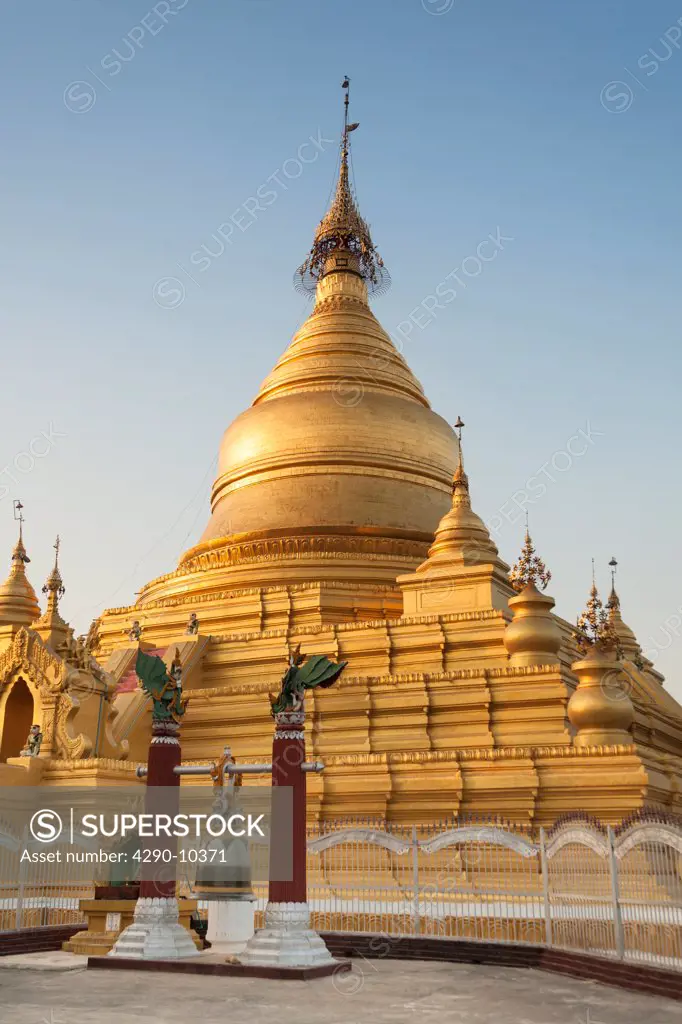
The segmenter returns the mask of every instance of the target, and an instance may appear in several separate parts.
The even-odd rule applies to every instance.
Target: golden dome
[[[363,282],[349,274],[333,273],[321,282],[317,306],[263,385],[252,407],[236,419],[224,436],[212,498],[213,515],[202,537],[201,544],[243,532],[295,532],[301,529],[357,529],[396,532],[428,544],[438,520],[447,507],[455,448],[453,433],[447,422],[430,410],[420,386],[365,303],[356,297],[364,288]]]
[[[36,595],[26,576],[25,566],[30,560],[27,555],[23,542],[21,523],[18,541],[12,555],[10,574],[4,584],[0,587],[0,625],[29,626],[40,616],[40,609]]]
[[[374,559],[372,583],[394,585],[397,574],[411,570],[424,557],[438,522],[448,508],[457,444],[452,427],[431,409],[420,384],[368,306],[368,285],[375,288],[382,265],[348,188],[348,130],[343,134],[341,177],[331,212],[320,225],[305,274],[315,281],[316,299],[313,311],[261,387],[251,407],[235,419],[223,437],[211,502],[212,515],[199,543],[181,558],[180,573],[207,566],[218,567],[258,559],[259,567],[250,575],[241,570],[231,581],[251,586],[269,577],[266,562],[291,557],[288,582],[362,577],[362,560]],[[348,563],[328,572],[330,557]],[[385,559],[381,569],[375,559]]]

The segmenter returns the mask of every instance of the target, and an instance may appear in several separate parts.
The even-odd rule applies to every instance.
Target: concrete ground
[[[67,954],[37,954],[21,957],[21,966],[0,957],[0,1024],[143,1024],[181,1022],[198,1024],[269,1024],[273,1021],[295,1024],[399,1024],[432,1020],[436,1024],[632,1024],[680,1024],[682,1005],[669,1000],[631,993],[594,982],[571,979],[535,970],[388,960],[356,961],[352,972],[310,982],[286,982],[220,977],[89,970]]]

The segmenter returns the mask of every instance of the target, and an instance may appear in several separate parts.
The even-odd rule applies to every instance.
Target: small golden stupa
[[[40,607],[34,590],[26,576],[26,565],[30,562],[23,540],[23,519],[19,517],[19,536],[12,554],[10,574],[7,579],[0,587],[0,629],[5,632],[9,627],[9,633],[21,626],[29,626],[40,614]],[[23,507],[18,502],[19,510]]]
[[[414,823],[459,814],[492,814],[541,826],[576,808],[613,823],[644,805],[682,807],[682,710],[622,619],[615,588],[606,610],[592,601],[577,629],[554,613],[554,600],[543,592],[550,578],[527,533],[519,562],[510,573],[473,504],[463,456],[461,419],[454,427],[432,410],[420,384],[369,307],[370,295],[385,288],[388,275],[355,199],[349,172],[350,135],[347,82],[337,190],[297,276],[301,289],[314,292],[314,307],[250,405],[224,432],[209,519],[199,543],[181,556],[177,569],[144,585],[134,605],[105,611],[81,647],[101,685],[106,737],[94,718],[85,724],[88,703],[62,716],[49,756],[41,754],[43,784],[131,781],[136,763],[146,757],[152,719],[133,674],[139,645],[170,660],[178,650],[190,703],[183,724],[183,758],[205,761],[228,742],[240,762],[268,759],[272,734],[268,700],[293,647],[349,663],[338,686],[309,698],[308,755],[324,759],[325,772],[309,778],[310,816],[333,819],[369,814]],[[0,652],[0,731],[13,681],[35,671],[23,652],[33,644],[46,662],[67,655],[53,607],[37,622],[21,560],[22,602],[0,591],[0,617],[9,633]],[[37,723],[50,715],[51,690],[29,680]],[[12,760],[0,768],[0,783],[18,780],[26,769]],[[69,749],[80,736],[78,759]]]

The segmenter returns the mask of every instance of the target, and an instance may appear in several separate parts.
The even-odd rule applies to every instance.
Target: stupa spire
[[[12,554],[12,563],[11,576],[20,576],[25,578],[25,565],[29,563],[30,559],[27,555],[23,540],[23,505],[20,500],[14,500],[14,518],[19,524],[19,530],[18,539]]]
[[[458,504],[466,504],[469,508],[471,507],[468,478],[464,469],[463,451],[462,444],[462,429],[466,426],[459,415],[453,429],[457,432],[458,442],[458,459],[456,469],[453,478],[453,507],[456,500]]]
[[[0,625],[23,626],[31,625],[40,614],[40,609],[36,595],[26,575],[25,566],[30,562],[23,540],[23,504],[18,500],[14,500],[14,517],[19,525],[18,539],[12,553],[10,573],[6,581],[0,588]]]
[[[608,564],[611,571],[611,591],[607,603],[607,607],[611,613],[620,609],[620,601],[615,588],[615,579],[618,562],[614,555]]]
[[[459,416],[454,426],[457,437],[457,460],[452,482],[451,506],[439,522],[427,557],[412,574],[398,577],[398,582],[403,590],[404,615],[430,613],[505,608],[510,595],[510,588],[507,577],[508,567],[500,558],[487,526],[472,508],[468,477],[465,471],[462,439],[463,421]]]
[[[618,639],[624,655],[629,660],[634,663],[636,667],[640,669],[644,668],[644,664],[641,647],[632,629],[624,622],[621,612],[621,601],[615,587],[615,579],[618,563],[614,555],[608,564],[611,571],[611,591],[606,606],[610,624]]]
[[[72,631],[61,615],[59,608],[59,602],[65,591],[59,565],[60,539],[58,535],[54,544],[55,554],[54,565],[42,589],[47,598],[47,606],[45,612],[33,626],[46,643],[56,651]]]
[[[60,539],[58,534],[54,545],[55,553],[55,559],[53,568],[42,589],[43,593],[47,595],[47,613],[58,613],[58,606],[59,600],[65,592],[65,589],[59,568],[58,560],[59,556]]]
[[[497,559],[498,551],[490,536],[488,529],[480,518],[472,509],[468,477],[464,468],[462,437],[462,429],[466,426],[460,416],[454,425],[458,438],[458,458],[452,485],[452,501],[451,508],[441,520],[435,534],[434,541],[428,553],[428,560],[419,567],[418,572],[436,563],[457,561],[472,564],[493,562]]]
[[[326,275],[335,271],[344,271],[358,275],[365,283],[370,291],[376,294],[385,291],[390,283],[390,278],[372,240],[369,226],[359,213],[355,196],[350,181],[350,136],[359,126],[359,122],[349,123],[349,97],[350,81],[347,76],[341,85],[344,90],[344,125],[341,140],[340,169],[335,193],[329,209],[318,226],[310,252],[296,274],[297,287],[306,293],[315,293],[318,284]]]

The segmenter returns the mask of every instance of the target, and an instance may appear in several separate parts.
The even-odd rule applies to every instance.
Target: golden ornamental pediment
[[[63,660],[49,650],[38,634],[22,626],[15,635],[10,646],[0,656],[0,688],[16,673],[21,672],[40,690],[47,690],[55,692],[61,691],[65,668]]]

